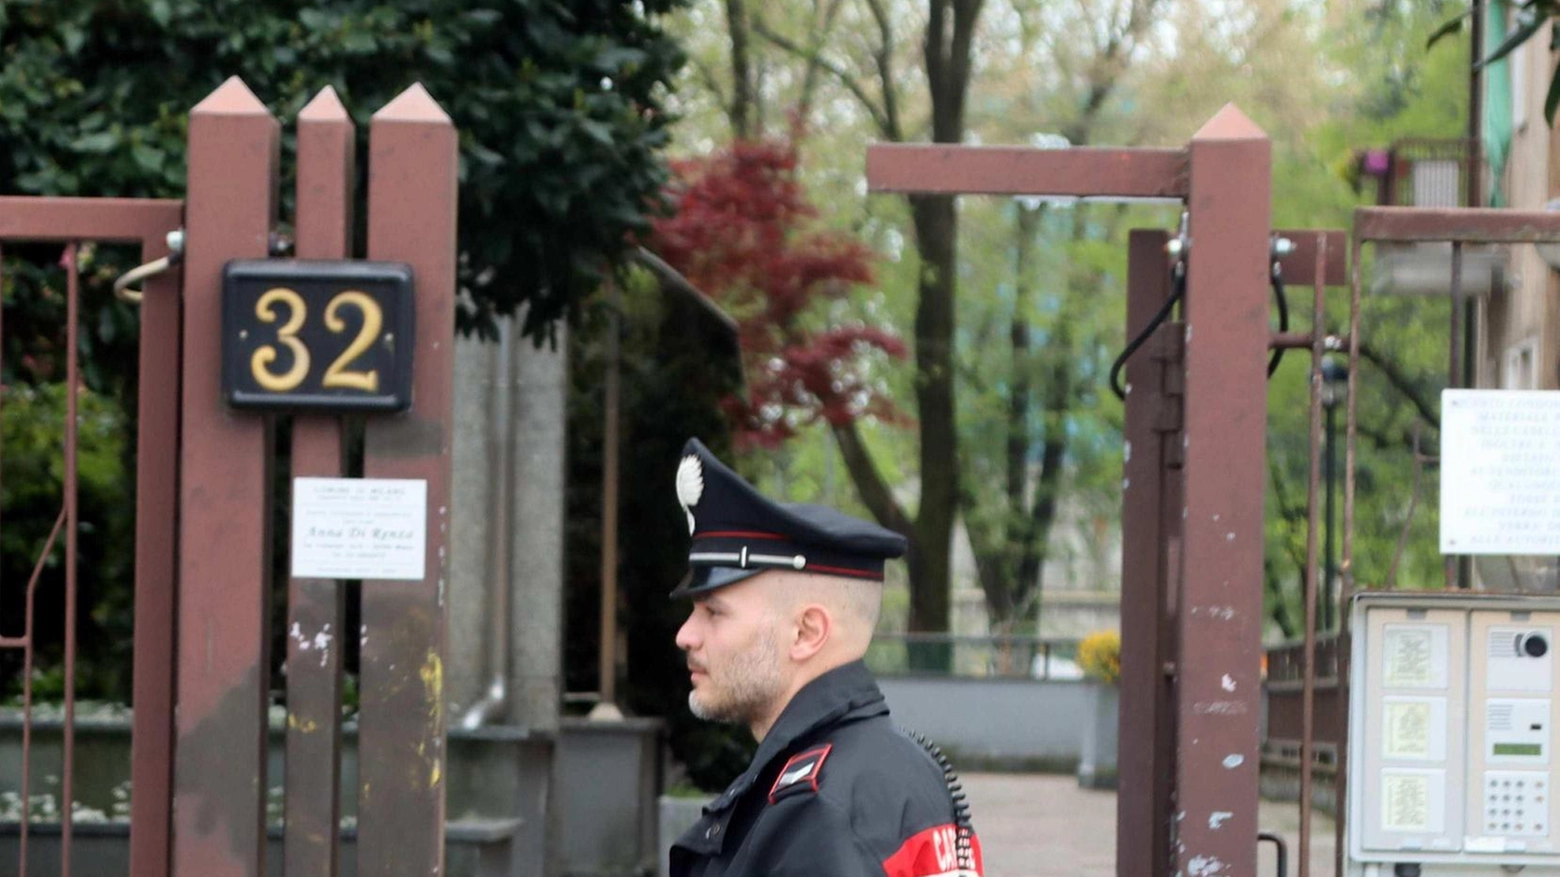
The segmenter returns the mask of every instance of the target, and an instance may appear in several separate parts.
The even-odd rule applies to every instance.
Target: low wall
[[[1094,708],[1093,683],[1064,680],[914,676],[886,676],[878,679],[897,724],[926,735],[946,750],[961,771],[992,767],[1074,773],[1082,755],[1084,717]]]

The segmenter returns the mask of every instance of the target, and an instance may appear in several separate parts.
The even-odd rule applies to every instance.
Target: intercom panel
[[[1351,674],[1348,845],[1352,873],[1391,875],[1398,865],[1417,865],[1426,874],[1492,874],[1519,866],[1539,874],[1560,874],[1560,841],[1552,792],[1560,759],[1555,750],[1560,701],[1556,696],[1556,637],[1560,632],[1560,600],[1552,596],[1479,595],[1462,592],[1360,594],[1354,604]]]

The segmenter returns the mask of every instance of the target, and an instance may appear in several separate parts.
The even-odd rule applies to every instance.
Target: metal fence
[[[1047,680],[1082,680],[1085,674],[1077,659],[1080,640],[1075,638],[1011,635],[961,635],[942,633],[880,633],[875,636],[866,658],[869,668],[881,675],[935,675],[965,677],[1027,678]]]
[[[1431,208],[1452,208],[1470,204],[1470,181],[1474,179],[1477,157],[1473,142],[1464,138],[1441,139],[1427,138],[1411,138],[1395,141],[1389,153],[1389,165],[1381,200],[1382,206],[1407,206]]]

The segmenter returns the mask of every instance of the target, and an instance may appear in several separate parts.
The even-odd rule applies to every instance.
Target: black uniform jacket
[[[761,744],[749,768],[704,810],[704,816],[674,844],[670,854],[671,877],[868,877],[980,877],[980,843],[952,798],[949,776],[925,748],[891,723],[882,693],[864,664],[857,662],[832,670],[807,685],[790,701]]]

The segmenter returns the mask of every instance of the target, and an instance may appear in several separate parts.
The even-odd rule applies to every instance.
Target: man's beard
[[[780,670],[779,650],[772,634],[766,631],[757,638],[752,647],[720,668],[705,666],[706,680],[702,687],[690,692],[688,701],[691,711],[699,718],[730,723],[749,724],[770,708],[783,689],[784,683]]]

